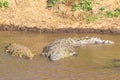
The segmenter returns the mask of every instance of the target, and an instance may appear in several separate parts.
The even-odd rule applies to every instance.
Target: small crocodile
[[[5,46],[5,53],[7,53],[13,56],[17,56],[21,58],[26,58],[32,60],[32,59],[34,56],[34,55],[29,48],[26,47],[22,45],[14,43],[11,43]]]

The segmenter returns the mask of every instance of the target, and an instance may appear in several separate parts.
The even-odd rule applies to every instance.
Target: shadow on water
[[[112,62],[120,62],[120,59],[113,59]]]
[[[109,68],[120,69],[120,59],[114,59],[108,62],[106,67],[103,68]]]
[[[103,58],[101,58],[101,59],[97,57],[96,60],[95,64],[96,62],[97,66],[98,64],[99,66],[93,68],[99,69],[103,69],[104,70],[108,69],[113,70],[120,70],[120,59],[112,58],[112,59],[107,57]]]

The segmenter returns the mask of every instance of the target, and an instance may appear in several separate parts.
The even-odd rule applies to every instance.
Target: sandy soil
[[[86,28],[103,29],[114,29],[115,31],[119,31],[120,29],[120,16],[116,18],[102,18],[99,20],[92,22],[88,24],[87,24],[85,20],[80,17],[83,17],[84,19],[84,15],[80,15],[79,11],[74,13],[70,11],[70,7],[69,9],[68,6],[59,5],[61,10],[61,13],[57,13],[55,12],[55,8],[49,9],[46,6],[46,0],[14,0],[10,0],[9,2],[10,4],[8,9],[1,8],[0,11],[0,23],[2,28],[3,26],[1,25],[7,25],[11,26],[12,25],[21,27],[25,27],[26,26],[32,28],[32,27],[36,27],[40,29],[53,29],[70,28]],[[94,0],[94,4],[95,3],[99,1],[102,6],[104,6],[106,6],[106,9],[111,9],[111,10],[119,6],[120,6],[120,2],[117,2],[120,0],[107,0],[107,2],[102,0]],[[101,6],[95,5],[93,5],[93,12],[95,13],[99,11],[97,11]]]

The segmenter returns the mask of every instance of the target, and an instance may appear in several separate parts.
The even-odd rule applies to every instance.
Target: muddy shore
[[[87,28],[70,28],[72,27],[68,28],[63,28],[51,29],[43,28],[41,29],[37,27],[31,27],[23,26],[23,27],[11,25],[0,25],[0,31],[20,31],[31,32],[46,33],[93,33],[108,34],[120,34],[120,30],[119,30],[115,28],[101,29]]]

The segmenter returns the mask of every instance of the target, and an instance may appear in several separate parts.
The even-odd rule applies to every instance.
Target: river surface
[[[0,80],[120,80],[120,35],[94,34],[90,34],[62,33],[49,34],[49,33],[41,33],[21,32],[15,32],[5,31],[1,31],[0,34]],[[73,38],[75,37],[79,38],[84,37],[86,36],[95,37],[99,37],[103,39],[106,39],[114,41],[116,43],[113,45],[98,45],[100,46],[95,45],[91,45],[82,47],[77,49],[76,52],[79,54],[76,56],[74,56],[59,60],[60,61],[49,61],[48,58],[47,58],[43,56],[39,56],[42,51],[42,48],[49,43],[59,39],[71,37]],[[36,56],[31,60],[22,59],[18,57],[14,57],[6,54],[4,54],[4,45],[8,44],[9,43],[18,43],[23,45],[26,46],[31,49]]]

